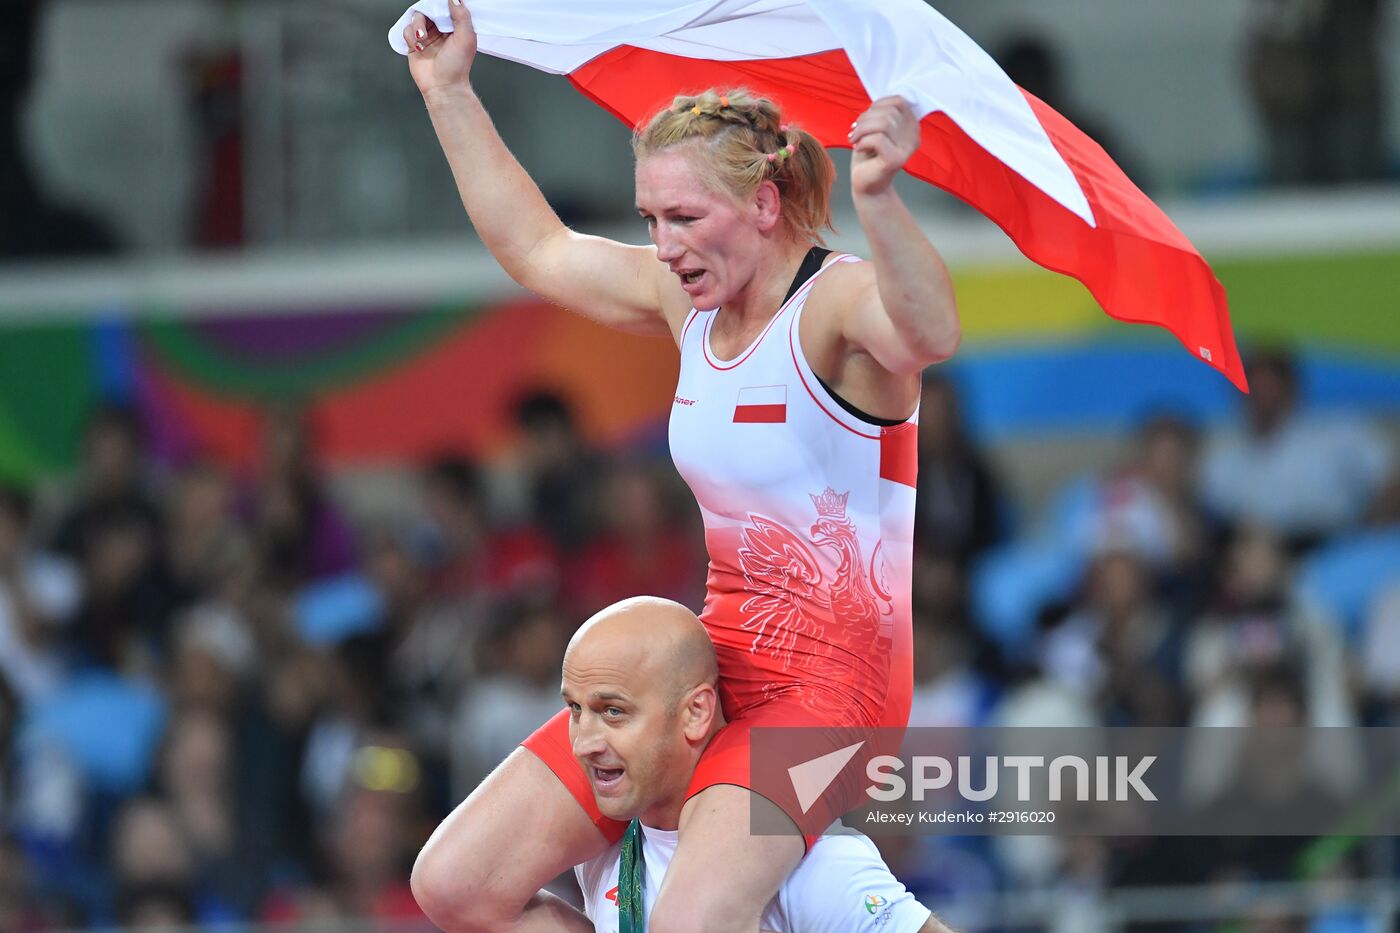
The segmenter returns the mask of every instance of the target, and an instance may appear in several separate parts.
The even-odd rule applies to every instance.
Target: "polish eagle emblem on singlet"
[[[809,531],[810,541],[767,517],[752,514],[737,556],[752,595],[741,605],[742,627],[755,633],[751,652],[774,656],[787,666],[798,640],[819,642],[844,641],[845,632],[827,632],[828,624],[850,631],[876,631],[880,616],[892,612],[892,599],[884,583],[878,543],[869,565],[865,563],[854,523],[846,516],[849,492],[839,493],[828,486],[820,496],[810,494],[817,516]],[[834,552],[837,567],[829,577],[825,574],[816,549]]]

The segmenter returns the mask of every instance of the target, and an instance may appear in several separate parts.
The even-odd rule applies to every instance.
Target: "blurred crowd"
[[[704,586],[703,545],[665,466],[607,456],[582,444],[565,401],[543,392],[518,401],[519,443],[508,464],[489,471],[467,458],[448,454],[421,467],[413,513],[359,527],[334,496],[312,457],[312,425],[291,408],[267,411],[257,467],[242,474],[208,462],[152,464],[138,412],[114,406],[95,411],[85,428],[79,477],[56,498],[8,487],[0,497],[0,694],[4,701],[0,930],[118,922],[133,925],[249,918],[273,922],[361,917],[408,921],[420,916],[406,884],[413,857],[438,819],[532,729],[560,708],[558,665],[567,640],[581,619],[617,599],[648,591],[698,606]]]
[[[499,463],[444,454],[414,472],[415,505],[388,519],[355,522],[315,461],[313,425],[290,407],[267,411],[256,466],[151,462],[140,413],[115,405],[95,410],[84,429],[79,474],[59,489],[0,491],[0,929],[232,920],[421,919],[406,884],[413,857],[438,821],[518,742],[560,707],[557,666],[570,633],[590,613],[620,598],[648,592],[700,607],[706,565],[696,509],[666,460],[585,444],[566,398],[542,391],[517,400],[515,445]],[[1361,419],[1309,415],[1293,358],[1276,351],[1256,355],[1241,420],[1204,430],[1167,413],[1145,420],[1127,457],[1066,485],[1039,515],[1013,499],[962,419],[955,382],[933,372],[924,378],[917,527],[915,725],[1396,724],[1400,697],[1400,479],[1392,436]],[[1296,877],[1301,841],[1187,846],[1168,839],[1082,840],[1015,838],[883,840],[887,858],[909,885],[956,924],[967,895],[1067,883],[1097,891],[1115,885]],[[1367,871],[1345,851],[1318,871]]]

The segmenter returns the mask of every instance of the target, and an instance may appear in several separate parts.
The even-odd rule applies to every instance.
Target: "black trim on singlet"
[[[821,270],[826,259],[832,251],[822,247],[814,246],[809,249],[802,262],[783,303],[787,303],[803,285]],[[891,427],[903,424],[903,420],[886,419],[867,414],[840,396],[814,371],[818,382],[834,402],[851,415],[872,426]]]
[[[787,304],[802,286],[820,271],[826,258],[831,254],[831,250],[818,246],[812,246],[806,254],[782,303]]]

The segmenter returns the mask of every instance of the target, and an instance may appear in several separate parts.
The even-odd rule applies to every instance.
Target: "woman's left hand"
[[[853,125],[849,137],[853,149],[852,166],[852,191],[855,196],[880,194],[888,190],[894,177],[918,147],[920,137],[919,122],[907,101],[898,95],[878,99]]]

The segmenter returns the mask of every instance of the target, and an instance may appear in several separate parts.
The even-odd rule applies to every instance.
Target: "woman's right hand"
[[[477,51],[477,39],[470,13],[463,0],[449,0],[448,5],[455,31],[443,34],[433,22],[420,12],[415,12],[403,35],[409,49],[409,62],[410,72],[420,92],[425,95],[435,91],[469,87],[470,70]]]

